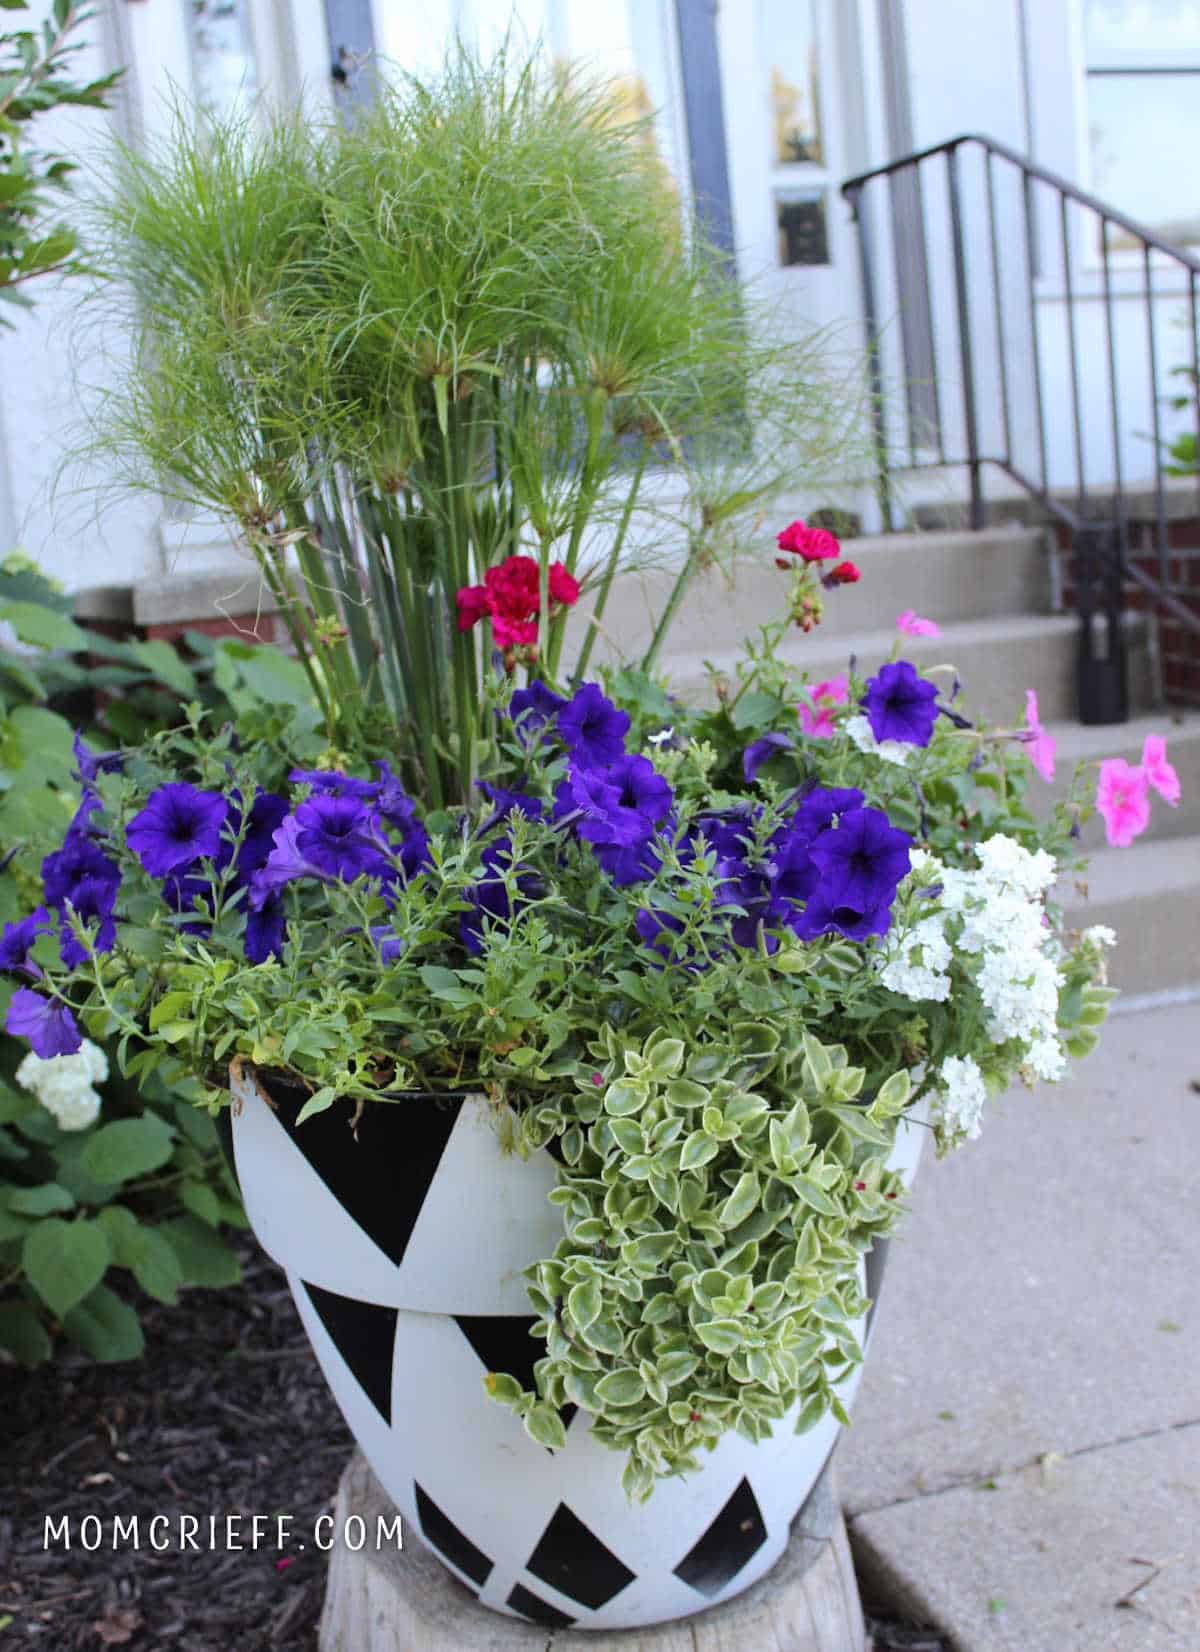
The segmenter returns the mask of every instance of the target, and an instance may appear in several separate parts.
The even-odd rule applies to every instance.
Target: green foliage
[[[542,1439],[559,1406],[571,1402],[589,1410],[596,1438],[629,1454],[623,1482],[631,1496],[648,1497],[658,1476],[686,1472],[732,1428],[756,1440],[797,1406],[801,1430],[838,1403],[834,1387],[862,1357],[851,1327],[866,1309],[855,1274],[862,1253],[896,1222],[900,1181],[883,1166],[908,1094],[906,1074],[863,1104],[864,1068],[849,1066],[845,1046],[821,1044],[797,1019],[733,1023],[684,1041],[656,1032],[639,1041],[606,1026],[588,1048],[597,1071],[576,1074],[576,1092],[538,1103],[520,1116],[524,1145],[561,1137],[566,1163],[554,1198],[564,1214],[565,1236],[553,1256],[529,1270],[529,1289],[548,1352],[536,1369],[536,1393],[493,1380],[488,1387]]]
[[[211,1119],[193,1105],[195,1087],[184,1064],[157,1059],[133,1084],[116,1078],[102,1085],[103,1114],[83,1131],[67,1131],[13,1076],[25,1048],[0,1036],[0,1348],[26,1366],[45,1362],[65,1339],[101,1361],[136,1358],[143,1347],[137,1312],[119,1291],[136,1290],[170,1303],[182,1286],[222,1287],[238,1279],[238,1265],[224,1231],[244,1226],[239,1197]],[[117,642],[77,628],[70,618],[71,600],[24,558],[12,555],[0,564],[0,616],[24,648],[0,645],[0,923],[22,917],[40,898],[36,874],[44,855],[59,844],[79,802],[70,722],[51,707],[86,690],[115,687],[123,697],[105,705],[105,727],[87,731],[96,750],[118,738],[138,739],[179,720],[181,694],[219,718],[237,718],[248,738],[270,742],[277,771],[318,755],[317,711],[301,669],[275,652],[228,639],[188,638],[187,656],[165,643]],[[109,663],[84,667],[71,654],[82,650]],[[15,982],[0,987],[5,1004]]]
[[[69,76],[70,59],[82,46],[74,36],[95,14],[66,0],[54,0],[50,16],[37,32],[28,29],[0,32],[0,303],[29,305],[25,284],[52,271],[76,272],[84,267],[77,258],[78,240],[74,229],[50,216],[52,199],[66,188],[75,164],[61,156],[40,152],[28,142],[31,124],[54,109],[66,106],[102,108],[119,75],[113,74],[84,84]],[[11,12],[28,10],[26,0],[1,0],[0,9]],[[0,306],[0,326],[11,325]]]
[[[735,549],[739,529],[772,493],[843,464],[854,445],[857,400],[847,383],[833,383],[829,340],[797,336],[738,287],[697,226],[684,223],[647,126],[624,117],[620,91],[533,60],[480,63],[458,51],[434,81],[405,78],[347,126],[179,119],[168,145],[150,153],[122,152],[95,232],[105,268],[120,280],[95,295],[101,319],[116,307],[135,347],[100,411],[96,444],[120,480],[161,493],[164,484],[234,523],[280,602],[332,747],[353,747],[383,717],[396,728],[388,749],[411,789],[433,808],[468,798],[489,719],[490,623],[459,633],[454,596],[512,553],[537,556],[543,589],[553,560],[595,587],[598,623],[622,548],[682,559],[680,593],[696,567]],[[543,600],[537,651],[545,675],[557,675],[564,619]],[[652,651],[656,653],[679,598],[670,598]],[[528,660],[526,646],[508,650],[509,667]],[[678,487],[645,487],[647,474]]]

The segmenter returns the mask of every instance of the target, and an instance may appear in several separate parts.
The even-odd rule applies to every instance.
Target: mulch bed
[[[318,1516],[331,1510],[337,1482],[352,1448],[351,1437],[321,1378],[280,1271],[248,1241],[243,1248],[245,1283],[238,1289],[187,1292],[175,1308],[152,1305],[143,1317],[147,1347],[141,1363],[100,1367],[67,1354],[56,1368],[27,1374],[0,1369],[0,1396],[5,1432],[0,1480],[8,1489],[0,1519],[0,1646],[34,1643],[62,1652],[126,1645],[134,1652],[316,1652],[316,1627],[323,1596],[327,1560],[310,1539]],[[246,1518],[241,1527],[242,1551],[226,1549],[223,1525],[208,1548],[208,1516],[271,1516],[263,1544],[254,1552]],[[76,1522],[85,1514],[100,1515],[106,1542],[92,1553],[79,1547]],[[139,1516],[142,1547],[111,1547],[112,1519]],[[42,1548],[46,1520],[72,1516],[71,1548]],[[145,1527],[156,1514],[168,1515],[174,1552],[153,1552]],[[179,1514],[201,1516],[200,1553],[178,1549]],[[276,1548],[275,1515],[290,1513],[292,1540],[284,1552]]]
[[[310,1539],[319,1515],[331,1512],[338,1479],[352,1448],[351,1436],[324,1385],[281,1273],[248,1239],[243,1246],[244,1285],[233,1290],[187,1292],[173,1309],[152,1304],[143,1315],[147,1352],[137,1364],[102,1367],[68,1354],[52,1369],[29,1373],[0,1368],[0,1400],[7,1438],[0,1450],[0,1483],[8,1488],[0,1523],[0,1647],[36,1644],[56,1652],[93,1652],[113,1645],[148,1652],[317,1652],[316,1630],[325,1586],[326,1558]],[[875,1652],[944,1652],[944,1642],[928,1631],[869,1619]],[[243,1550],[229,1549],[219,1526],[216,1547],[208,1547],[207,1520],[241,1514]],[[139,1517],[142,1547],[111,1546],[113,1517]],[[85,1515],[100,1516],[105,1542],[92,1552],[80,1547],[77,1522]],[[179,1515],[201,1517],[200,1552],[178,1548]],[[71,1516],[71,1548],[43,1546],[47,1518],[55,1522]],[[146,1527],[154,1515],[167,1515],[172,1549],[154,1552]],[[278,1550],[273,1518],[291,1514],[291,1543]],[[251,1548],[250,1516],[271,1520],[257,1551]]]

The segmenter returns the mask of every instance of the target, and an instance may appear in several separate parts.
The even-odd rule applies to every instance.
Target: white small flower
[[[915,748],[903,742],[887,740],[881,742],[877,740],[865,715],[857,714],[846,721],[844,727],[852,742],[860,752],[877,756],[884,761],[902,766],[907,764]]]
[[[940,1071],[938,1088],[934,1098],[932,1113],[939,1149],[943,1151],[961,1144],[965,1140],[977,1138],[981,1134],[983,1108],[987,1095],[986,1086],[979,1066],[971,1056],[952,1057],[943,1060]]]
[[[15,1074],[18,1083],[35,1095],[64,1131],[76,1131],[88,1128],[100,1114],[102,1099],[93,1085],[108,1079],[109,1067],[104,1050],[88,1040],[83,1040],[80,1050],[72,1054],[43,1059],[31,1052],[22,1061]]]
[[[941,914],[935,914],[925,918],[895,941],[890,955],[881,972],[881,981],[890,989],[915,1001],[945,1001],[950,995],[951,981],[947,972],[952,956],[952,950],[945,936]]]
[[[1103,925],[1093,925],[1083,930],[1081,938],[1082,942],[1100,948],[1110,948],[1116,945],[1117,937],[1115,933],[1110,927]]]
[[[674,738],[674,730],[672,726],[646,737],[646,743],[657,748],[658,747],[665,744]]]

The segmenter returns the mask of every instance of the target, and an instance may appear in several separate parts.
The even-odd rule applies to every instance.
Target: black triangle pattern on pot
[[[749,1561],[766,1540],[767,1532],[760,1508],[748,1480],[743,1478],[728,1501],[696,1544],[674,1571],[680,1579],[701,1594],[711,1597],[723,1590]]]
[[[345,1297],[303,1280],[303,1286],[321,1322],[356,1381],[390,1427],[391,1421],[392,1368],[398,1310]]]
[[[414,1482],[415,1499],[422,1532],[427,1541],[450,1563],[468,1576],[481,1589],[493,1569],[493,1562],[480,1550],[469,1539],[433,1501],[418,1483]]]
[[[560,1503],[527,1563],[527,1570],[547,1583],[560,1593],[594,1610],[604,1605],[635,1579],[635,1575],[564,1503]]]
[[[492,1316],[455,1315],[454,1319],[488,1372],[512,1374],[527,1392],[535,1387],[534,1366],[545,1354],[545,1341],[530,1334],[536,1316],[497,1315]],[[568,1428],[579,1407],[569,1402],[558,1411],[564,1427]]]
[[[411,1097],[391,1105],[374,1105],[363,1109],[356,1131],[350,1129],[351,1108],[336,1105],[296,1126],[296,1118],[307,1096],[300,1088],[260,1078],[274,1105],[275,1117],[346,1212],[393,1263],[400,1264],[462,1106],[462,1097]]]
[[[536,1624],[550,1628],[567,1628],[577,1620],[545,1601],[518,1583],[507,1597],[506,1605]]]

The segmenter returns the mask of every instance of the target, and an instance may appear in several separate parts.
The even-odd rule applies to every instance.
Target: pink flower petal
[[[1172,807],[1177,806],[1181,797],[1181,786],[1177,771],[1167,759],[1165,737],[1150,735],[1145,738],[1142,757],[1142,770],[1149,786],[1156,792]]]
[[[798,704],[798,716],[802,732],[810,737],[822,739],[831,738],[835,731],[832,714],[834,707],[848,703],[849,685],[846,677],[842,676],[815,684],[805,691],[813,704],[803,701]]]
[[[1048,783],[1054,780],[1056,769],[1056,739],[1045,731],[1040,721],[1036,690],[1030,689],[1026,691],[1026,706],[1025,717],[1026,725],[1035,738],[1026,745],[1026,752],[1035,771]]]
[[[1105,823],[1107,841],[1113,846],[1128,847],[1146,829],[1150,819],[1147,777],[1141,767],[1133,767],[1123,759],[1106,759],[1100,765],[1096,796],[1096,806]]]
[[[940,627],[933,621],[916,615],[912,608],[904,611],[897,617],[896,628],[904,634],[913,637],[937,637],[941,635]]]

